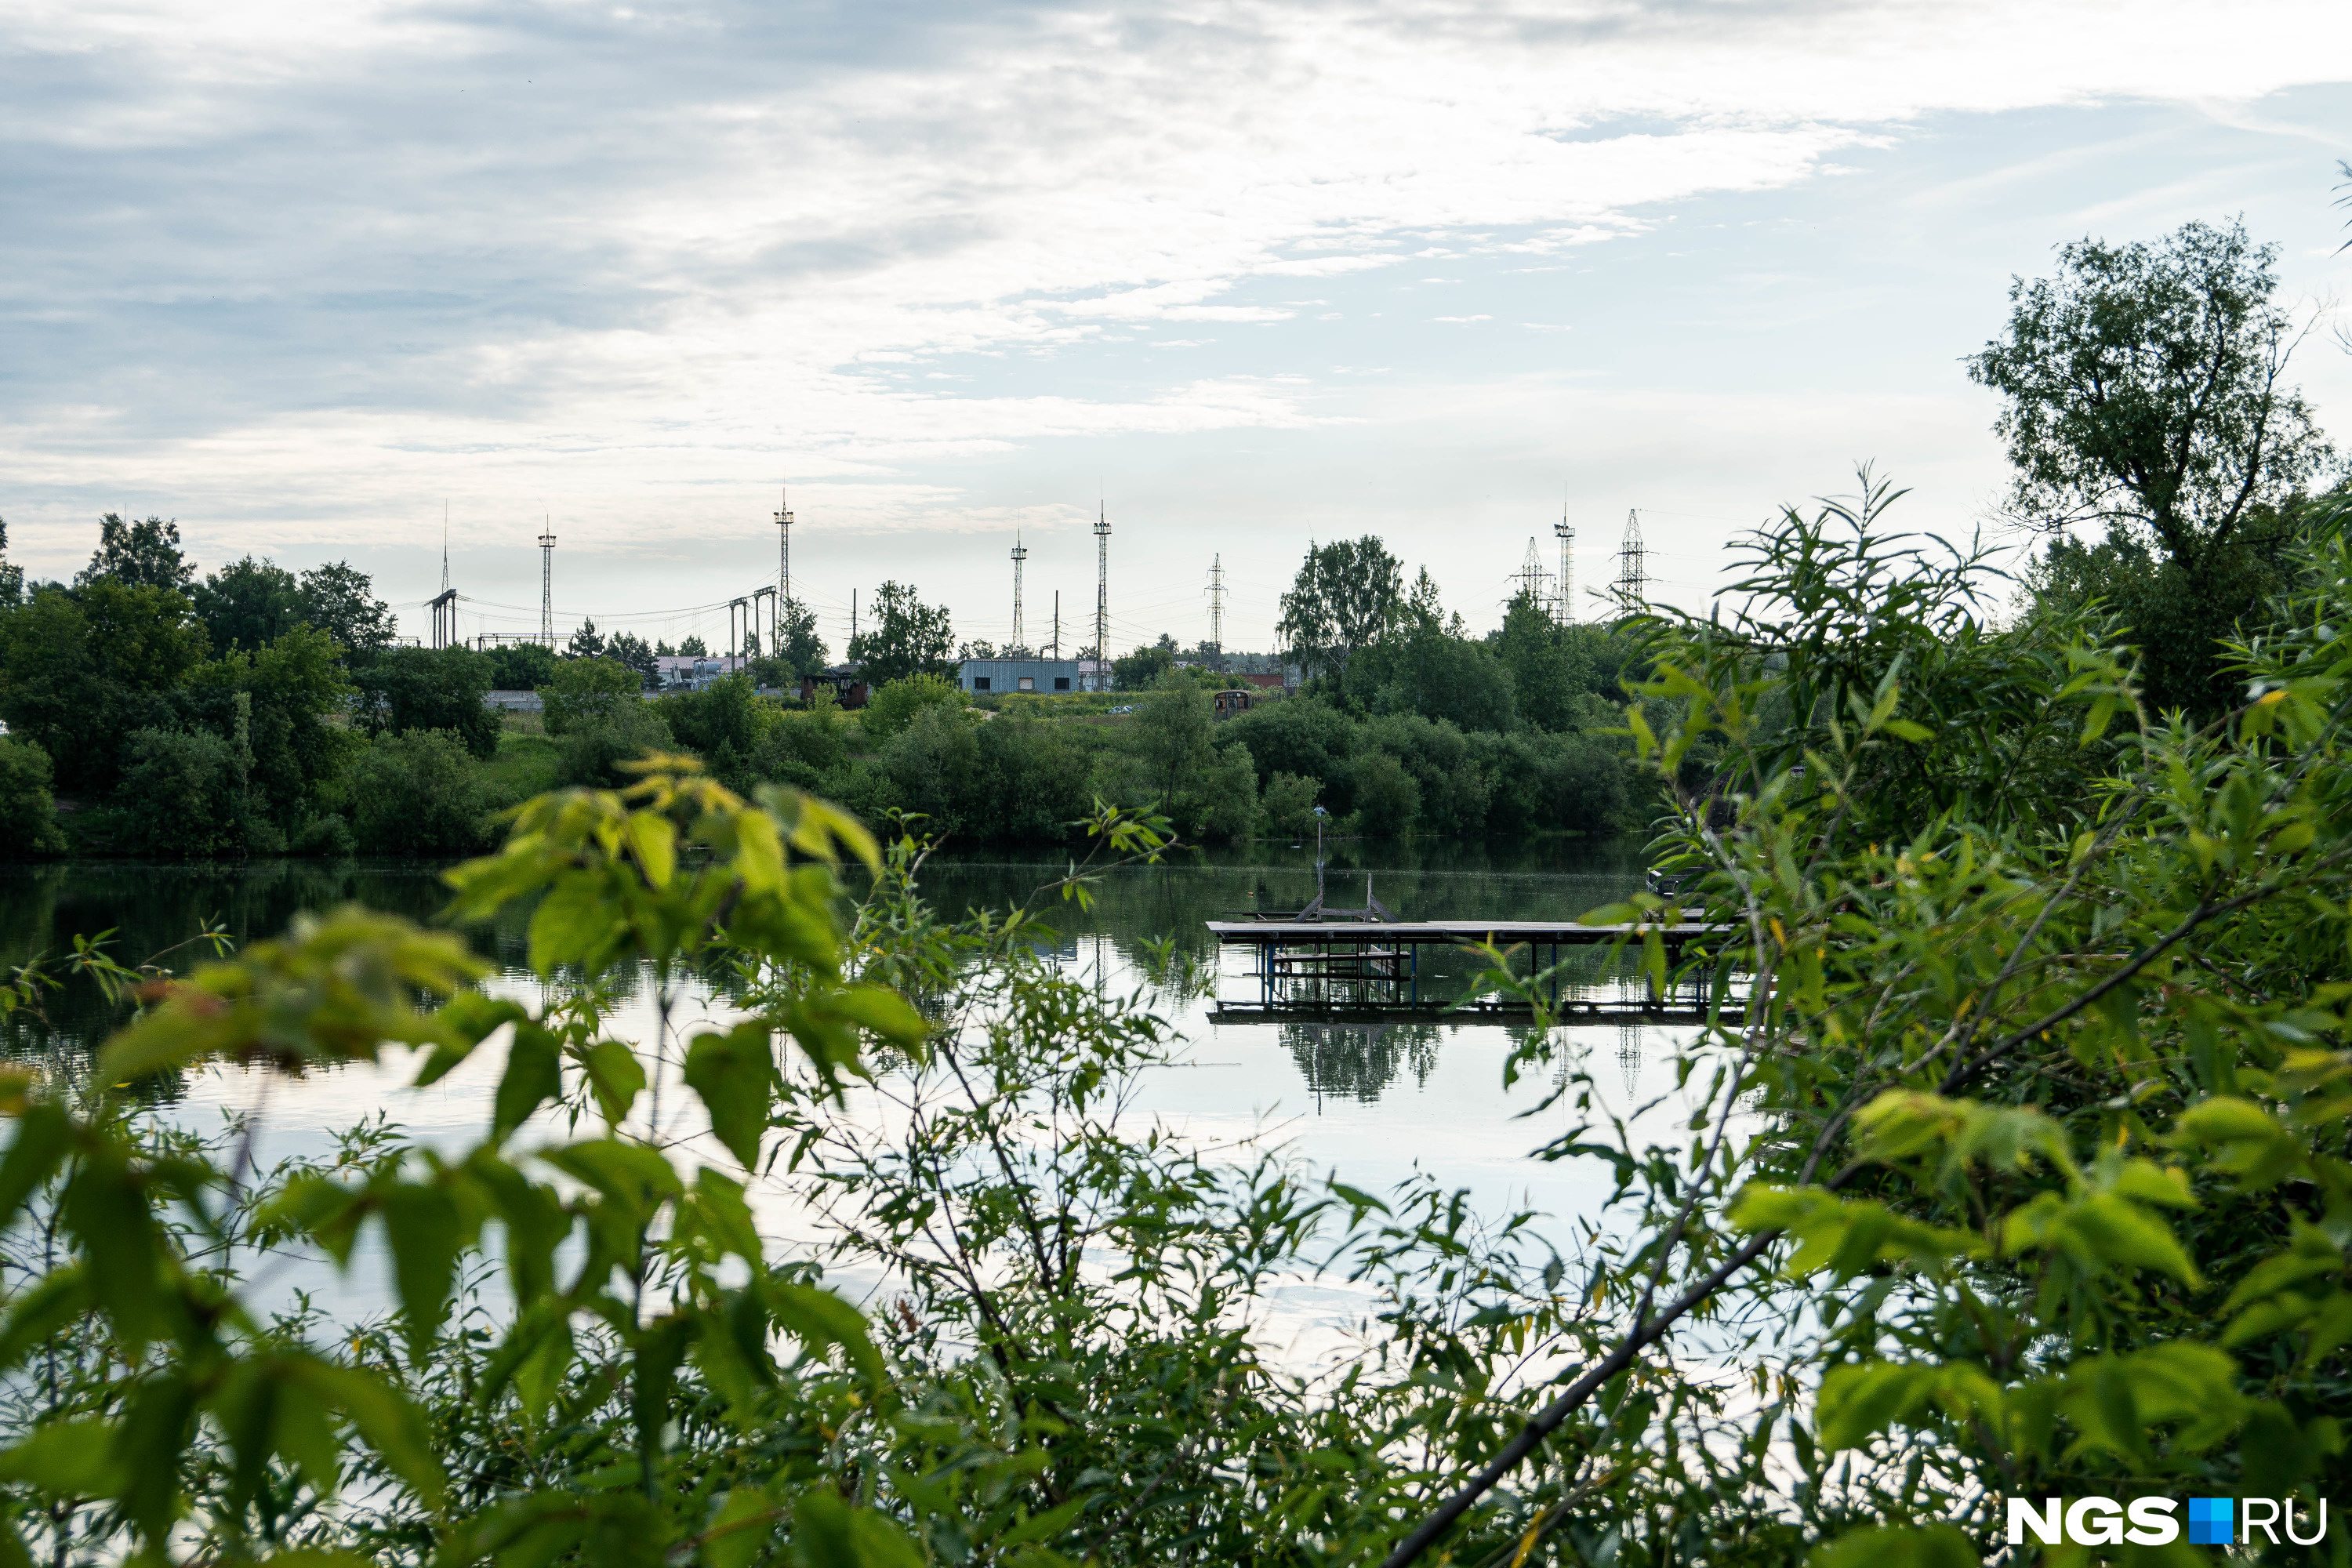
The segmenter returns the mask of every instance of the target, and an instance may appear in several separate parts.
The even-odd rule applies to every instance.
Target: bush
[[[0,858],[19,858],[64,853],[67,845],[56,820],[51,792],[51,762],[47,751],[34,742],[0,736]]]
[[[675,743],[665,721],[649,705],[632,696],[626,703],[570,728],[562,739],[558,777],[562,784],[600,788],[618,788],[635,781],[616,764],[639,758],[647,751],[668,749]]]
[[[1359,830],[1370,837],[1401,837],[1412,828],[1421,804],[1421,787],[1396,757],[1385,752],[1371,751],[1359,758],[1354,767],[1354,790]]]
[[[488,651],[493,689],[504,690],[536,690],[553,682],[559,662],[551,649],[537,643],[497,646]]]
[[[342,816],[332,812],[323,812],[303,822],[289,840],[288,851],[293,855],[326,858],[340,858],[355,853],[356,841],[351,824]]]
[[[1354,749],[1358,731],[1346,716],[1325,702],[1313,698],[1295,697],[1250,709],[1223,723],[1223,737],[1244,743],[1255,762],[1262,790],[1278,772],[1317,782],[1324,793],[1324,804],[1337,813],[1351,809],[1353,802],[1346,788],[1347,763]]]
[[[731,676],[713,681],[702,690],[676,693],[658,699],[651,705],[667,724],[677,743],[709,760],[727,748],[746,760],[754,755],[763,730],[782,716],[777,709],[758,698],[750,677]]]
[[[465,854],[488,842],[488,820],[493,803],[484,765],[448,731],[413,730],[378,739],[352,769],[347,783],[356,845],[366,853],[418,857]]]
[[[575,658],[561,661],[551,681],[537,689],[543,704],[543,718],[548,734],[564,737],[579,727],[610,721],[627,711],[646,711],[639,675],[622,664],[604,658]],[[656,719],[667,739],[667,726]]]
[[[201,858],[239,854],[247,847],[242,826],[236,760],[228,743],[209,731],[138,730],[128,738],[129,763],[114,796],[114,838],[118,847],[136,853]]]
[[[460,647],[438,648],[394,648],[383,650],[352,676],[362,694],[355,714],[362,727],[373,736],[394,734],[412,730],[439,730],[455,733],[476,757],[486,759],[495,753],[502,726],[500,716],[484,704],[491,687],[493,665],[487,657]]]
[[[1292,773],[1276,772],[1267,782],[1262,793],[1261,810],[1269,826],[1280,834],[1297,834],[1311,824],[1319,791],[1318,781]]]
[[[935,675],[924,674],[889,680],[872,694],[860,721],[866,735],[877,741],[887,741],[901,732],[926,709],[961,710],[966,704],[965,695],[953,682]]]

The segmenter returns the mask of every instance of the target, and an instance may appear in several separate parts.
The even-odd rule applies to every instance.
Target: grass
[[[500,800],[519,802],[554,787],[560,763],[559,742],[542,733],[531,734],[509,730],[500,735],[498,751],[488,765],[488,777]]]

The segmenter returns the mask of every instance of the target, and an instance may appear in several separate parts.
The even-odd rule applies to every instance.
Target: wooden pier
[[[1562,949],[1607,945],[1655,931],[1665,945],[1670,963],[1678,963],[1689,946],[1720,941],[1732,928],[1696,919],[1696,910],[1683,910],[1679,919],[1643,926],[1580,924],[1575,921],[1319,920],[1251,918],[1205,922],[1222,948],[1250,949],[1260,994],[1255,1000],[1236,1004],[1219,999],[1217,1012],[1229,1017],[1308,1016],[1329,1019],[1410,1015],[1526,1016],[1528,1008],[1495,997],[1463,1007],[1423,998],[1422,954],[1425,948],[1465,949],[1486,944],[1533,949],[1539,968],[1558,963]],[[1562,1022],[1599,1023],[1625,1018],[1700,1016],[1696,1000],[1681,1003],[1654,990],[1640,1002],[1559,996],[1552,1001]]]

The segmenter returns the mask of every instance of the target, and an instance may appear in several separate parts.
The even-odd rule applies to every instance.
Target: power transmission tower
[[[446,595],[450,588],[449,554],[449,522],[447,504],[445,500],[445,532],[440,588]]]
[[[1094,530],[1098,543],[1098,569],[1097,597],[1095,620],[1097,668],[1095,690],[1105,689],[1105,678],[1108,666],[1108,637],[1107,552],[1110,528],[1107,521],[1107,508],[1098,500],[1098,519]]]
[[[447,509],[445,501],[445,532],[440,595],[428,603],[433,614],[432,646],[436,648],[447,647],[457,640],[456,601],[457,597],[450,586]]]
[[[1025,656],[1027,650],[1024,637],[1023,575],[1027,552],[1020,541],[1020,534],[1016,530],[1016,542],[1011,552],[1013,570],[1013,590],[1011,647],[1008,654],[1015,650]]]
[[[772,645],[768,651],[772,657],[776,657],[783,640],[783,619],[789,613],[790,602],[789,535],[793,518],[788,504],[788,490],[780,488],[780,507],[773,515],[780,531],[780,565],[775,623],[772,630]]]
[[[1060,658],[1060,639],[1059,591],[1055,590],[1054,595],[1053,634],[1050,648],[1050,657],[1058,661]]]
[[[1222,668],[1222,618],[1226,590],[1222,572],[1221,554],[1213,555],[1209,589],[1211,627],[1210,648],[1215,659],[1217,668]]]
[[[542,552],[542,608],[541,635],[543,645],[552,650],[554,647],[551,592],[551,554],[558,541],[551,531],[551,520],[543,517],[543,532],[537,541]]]
[[[1645,603],[1646,588],[1645,553],[1636,510],[1630,510],[1619,556],[1618,594],[1622,604],[1628,606]]]
[[[1559,561],[1557,581],[1557,623],[1564,626],[1574,625],[1575,615],[1572,595],[1572,556],[1576,531],[1569,521],[1564,501],[1562,520],[1553,527],[1558,542]]]
[[[1538,605],[1545,600],[1544,585],[1549,575],[1542,567],[1535,538],[1530,535],[1522,566],[1513,576],[1520,584],[1519,595]]]

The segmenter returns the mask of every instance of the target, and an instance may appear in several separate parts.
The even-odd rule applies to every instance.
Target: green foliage
[[[128,764],[113,797],[110,826],[114,847],[153,856],[203,858],[236,856],[248,850],[247,815],[243,787],[249,769],[249,753],[241,755],[232,742],[209,731],[152,728],[134,731],[127,740]]]
[[[130,585],[105,576],[73,593],[49,587],[0,619],[0,713],[13,734],[41,745],[53,760],[59,789],[69,795],[104,795],[121,776],[127,736],[140,729],[173,726],[180,717],[173,695],[187,675],[206,655],[205,637],[184,595],[160,587]]]
[[[330,637],[350,655],[364,657],[388,647],[394,634],[394,620],[389,606],[373,594],[372,579],[345,562],[335,562],[307,570],[300,574],[299,595],[302,620]]]
[[[67,846],[56,820],[50,787],[52,764],[46,752],[34,742],[0,735],[0,858],[26,858],[62,853]]]
[[[845,654],[848,660],[861,666],[864,678],[876,690],[890,681],[924,674],[946,677],[952,673],[952,654],[956,645],[949,615],[944,607],[924,605],[918,598],[913,585],[886,581],[869,601],[870,627],[852,638]]]
[[[622,631],[614,634],[605,643],[605,657],[636,672],[642,684],[651,686],[658,671],[657,657],[652,645],[632,633]]]
[[[247,808],[289,832],[304,819],[329,783],[339,777],[357,749],[355,736],[329,720],[346,711],[355,692],[338,660],[339,648],[327,634],[303,624],[254,650],[235,649],[190,672],[185,708],[192,717],[246,753],[242,786],[250,795]]]
[[[965,695],[954,681],[938,675],[924,674],[887,680],[873,689],[866,706],[860,713],[860,724],[866,735],[877,741],[887,741],[899,733],[927,709],[961,710],[968,704]]]
[[[193,584],[195,567],[182,552],[176,522],[152,516],[135,522],[110,511],[100,518],[100,542],[89,564],[75,577],[74,585],[81,589],[100,582],[110,582],[126,588],[148,587],[184,595]]]
[[[667,724],[653,705],[632,694],[602,710],[593,709],[579,722],[569,725],[559,744],[558,781],[565,785],[613,789],[629,782],[625,765],[649,751],[667,749],[673,742]]]
[[[1318,804],[1317,781],[1288,773],[1276,773],[1266,782],[1259,805],[1267,824],[1277,834],[1296,834],[1307,830],[1312,824],[1314,807]]]
[[[1355,818],[1361,833],[1378,838],[1401,837],[1411,829],[1421,809],[1420,784],[1391,752],[1372,751],[1359,758],[1353,767],[1353,792],[1356,804]]]
[[[378,736],[415,730],[442,731],[457,735],[475,756],[487,759],[496,751],[501,726],[499,715],[484,705],[495,672],[491,659],[458,646],[436,649],[400,647],[385,649],[356,669],[353,679],[360,693],[354,719],[369,734]]]
[[[2299,332],[2291,316],[2275,304],[2277,247],[2255,247],[2239,221],[2222,228],[2192,221],[2158,243],[2115,246],[2088,238],[2062,247],[2058,278],[2014,282],[2007,331],[1969,362],[1971,378],[2001,393],[2008,401],[1997,426],[2018,474],[2011,506],[2022,520],[2053,529],[2087,521],[2143,536],[2194,582],[2202,583],[2210,552],[2232,542],[2256,509],[2279,507],[2328,468],[2334,457],[2301,395],[2283,380]]]
[[[1344,674],[1358,650],[1385,639],[1404,612],[1402,564],[1376,536],[1310,547],[1292,588],[1283,595],[1276,632],[1301,668],[1310,674]]]
[[[758,747],[762,732],[779,717],[776,708],[756,697],[751,678],[740,675],[714,679],[701,690],[673,693],[658,699],[654,705],[677,742],[709,760],[724,751],[736,757],[748,759]]]
[[[502,644],[492,647],[482,655],[489,661],[489,690],[536,690],[552,684],[560,663],[551,650],[537,643]]]
[[[457,737],[446,731],[413,730],[377,736],[351,768],[345,789],[356,847],[367,854],[431,857],[467,854],[484,847],[488,837],[488,816],[499,803],[484,766]]]
[[[1129,654],[1111,659],[1111,672],[1114,688],[1120,691],[1144,691],[1155,689],[1175,667],[1179,650],[1172,637],[1163,634],[1155,643],[1138,647]]]
[[[792,671],[804,674],[827,666],[827,646],[817,632],[817,613],[799,600],[788,599],[782,602],[777,647],[770,650],[770,656]]]
[[[562,737],[583,726],[612,724],[631,710],[643,710],[642,685],[635,672],[615,661],[592,657],[578,657],[560,661],[548,684],[539,689],[547,732]]]
[[[213,573],[188,590],[197,618],[205,626],[212,647],[221,650],[258,647],[284,634],[304,618],[298,581],[293,574],[250,554]]]
[[[1512,669],[1493,649],[1431,624],[1422,624],[1394,641],[1366,650],[1350,668],[1343,683],[1351,697],[1364,692],[1368,706],[1379,713],[1410,713],[1451,723],[1464,730],[1507,731],[1517,726],[1517,703]]]
[[[1557,731],[1581,729],[1591,716],[1582,700],[1596,689],[1591,628],[1563,627],[1540,605],[1524,593],[1511,600],[1495,644],[1495,652],[1508,676],[1518,716],[1530,729]]]
[[[602,658],[605,652],[604,639],[598,632],[592,619],[583,617],[583,622],[568,640],[564,652],[568,660],[593,660]]]

